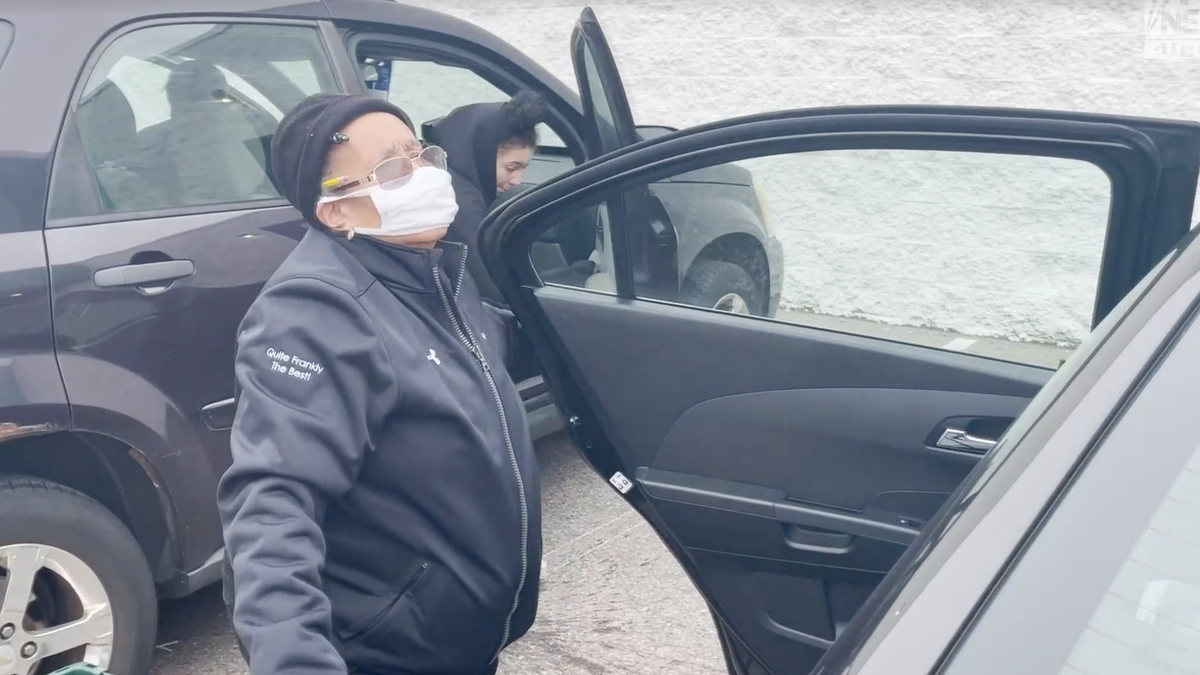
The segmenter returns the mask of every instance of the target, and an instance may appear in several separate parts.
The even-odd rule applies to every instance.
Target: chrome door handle
[[[167,260],[154,262],[129,264],[97,270],[93,275],[93,283],[99,288],[135,287],[147,294],[156,294],[168,289],[176,280],[192,276],[195,272],[195,264],[190,260]]]
[[[966,452],[974,454],[984,454],[997,444],[996,440],[972,436],[965,430],[953,428],[947,428],[941,435],[936,443],[936,447],[947,450]]]

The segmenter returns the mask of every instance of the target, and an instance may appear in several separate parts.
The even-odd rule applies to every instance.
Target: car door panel
[[[118,438],[147,455],[178,503],[210,503],[220,476],[230,460],[228,423],[232,415],[233,373],[231,368],[196,368],[193,364],[232,364],[237,326],[265,279],[294,248],[296,234],[304,227],[290,207],[259,210],[184,216],[47,229],[45,235],[55,299],[54,314],[60,368],[72,406],[75,428]],[[195,566],[205,561],[221,538],[216,511],[191,509],[176,515],[189,535],[182,543],[184,560]],[[194,273],[174,280],[105,285],[105,274],[127,267],[126,276],[166,262],[188,262]],[[291,237],[271,230],[290,230]]]
[[[693,406],[676,419],[649,466],[669,471],[721,478],[777,488],[790,498],[837,508],[864,509],[875,496],[899,483],[914,491],[951,492],[979,455],[949,452],[924,445],[929,432],[950,412],[979,411],[971,414],[992,415],[1003,411],[1013,417],[1021,412],[1030,398],[957,391],[844,387],[840,388],[799,388],[739,394],[711,399]],[[821,461],[820,480],[803,468]],[[754,430],[754,442],[744,441],[747,428]],[[922,513],[900,514],[922,521]]]
[[[931,443],[948,419],[1014,419],[1053,372],[1046,369],[814,329],[601,296],[547,286],[536,295],[561,343],[581,347],[570,352],[577,380],[604,410],[624,465],[632,467],[661,528],[675,538],[695,563],[702,584],[736,624],[757,612],[775,628],[747,641],[764,659],[813,660],[832,638],[833,614],[796,610],[793,602],[840,607],[836,619],[844,623],[978,460],[979,455],[936,449]],[[613,367],[641,361],[653,353],[653,367]],[[658,345],[678,343],[686,335],[686,348],[662,349]],[[720,355],[701,362],[696,355]]]
[[[536,293],[557,336],[566,345],[587,345],[571,355],[579,370],[575,375],[603,405],[613,425],[619,427],[628,461],[642,467],[699,451],[695,446],[673,445],[669,434],[688,434],[686,418],[697,405],[709,406],[694,418],[704,424],[713,415],[739,415],[747,410],[738,395],[781,401],[780,409],[795,415],[794,396],[844,410],[851,424],[837,434],[864,434],[865,425],[877,424],[878,429],[894,435],[895,426],[879,422],[879,406],[903,401],[906,407],[893,413],[907,424],[925,401],[925,420],[909,429],[904,447],[920,446],[941,420],[954,416],[1014,417],[1052,374],[1047,369],[806,327],[705,312],[681,306],[635,301],[547,286]],[[612,363],[638,363],[650,353],[654,354],[653,368],[612,369]],[[722,359],[697,364],[694,354],[722,354]],[[655,347],[672,344],[684,332],[688,341],[675,350]],[[918,382],[917,398],[895,393]],[[624,391],[642,391],[639,397],[618,397]],[[653,401],[653,414],[649,416],[644,399]],[[778,423],[778,419],[764,414],[762,421]],[[673,464],[662,468],[681,470]]]

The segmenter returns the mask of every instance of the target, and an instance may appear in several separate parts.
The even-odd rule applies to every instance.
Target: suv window
[[[82,162],[90,171],[61,171],[70,178],[56,182],[51,211],[57,217],[240,203],[280,198],[268,176],[269,142],[283,114],[309,94],[336,90],[333,74],[316,29],[310,26],[230,23],[150,26],[126,34],[109,45],[88,77],[73,115],[58,163]],[[62,193],[80,189],[71,179],[91,173],[97,198],[90,207],[73,197],[70,209],[55,208],[56,198],[67,199]],[[71,153],[72,140],[81,145],[81,152]]]
[[[367,57],[362,59],[361,68],[368,88],[381,93],[407,113],[418,127],[418,134],[422,124],[442,117],[457,108],[468,104],[507,101],[510,95],[494,85],[482,76],[469,68],[444,64],[421,58],[391,59]],[[539,139],[542,146],[562,148],[566,145],[546,124],[539,126]]]

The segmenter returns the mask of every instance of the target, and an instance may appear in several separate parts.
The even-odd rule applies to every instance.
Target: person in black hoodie
[[[538,144],[537,126],[545,121],[546,113],[544,102],[533,92],[520,92],[506,102],[471,104],[457,108],[441,119],[425,125],[423,131],[424,141],[445,148],[459,211],[447,234],[447,240],[475,247],[481,222],[490,211],[498,195],[520,185]],[[477,256],[469,262],[472,277],[485,301],[496,304],[504,303],[500,292],[491,280],[481,259]]]
[[[469,252],[464,246],[440,241],[458,210],[442,149],[420,145],[404,112],[384,100],[360,95],[322,94],[308,98],[283,119],[271,143],[272,180],[312,227],[266,284],[239,327],[235,368],[237,407],[231,437],[232,464],[219,482],[218,502],[226,546],[225,596],[240,645],[254,675],[476,675],[495,672],[500,651],[527,632],[536,616],[542,545],[538,470],[520,396],[501,364],[510,328],[464,282]]]

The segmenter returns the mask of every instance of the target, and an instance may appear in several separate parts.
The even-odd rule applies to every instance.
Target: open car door
[[[571,42],[572,60],[583,105],[587,134],[587,159],[594,159],[636,142],[638,137],[630,106],[611,51],[595,13],[590,7],[584,9],[572,33]]]
[[[820,313],[822,299],[855,287],[866,310],[887,305],[894,316],[929,303],[965,315],[992,306],[998,324],[1027,330],[1027,318],[1072,300],[1082,333],[1095,324],[1189,230],[1200,155],[1200,126],[1190,123],[1023,110],[906,106],[787,111],[719,122],[626,147],[527,192],[493,213],[481,228],[484,261],[534,344],[574,439],[590,464],[656,529],[713,609],[731,673],[805,673],[815,664],[927,521],[1055,371],[1061,351],[1018,343],[967,339]],[[752,169],[755,193],[772,195],[773,231],[786,238],[783,268],[797,307],[769,319],[654,298],[634,270],[648,254],[674,264],[674,241],[665,237],[660,250],[632,255],[626,231],[640,225],[626,198],[649,185],[685,184],[695,172],[732,162]],[[601,211],[613,274],[608,284],[566,283],[544,279],[531,252],[542,232],[589,209]],[[591,118],[618,122],[624,97],[609,50],[586,31],[596,18],[585,10],[575,57]],[[733,184],[699,208],[673,214],[676,229],[705,218],[730,219],[768,212]],[[895,237],[896,231],[928,233],[917,242]],[[729,248],[715,248],[713,260],[725,261]],[[871,265],[861,264],[866,246],[875,252]]]

